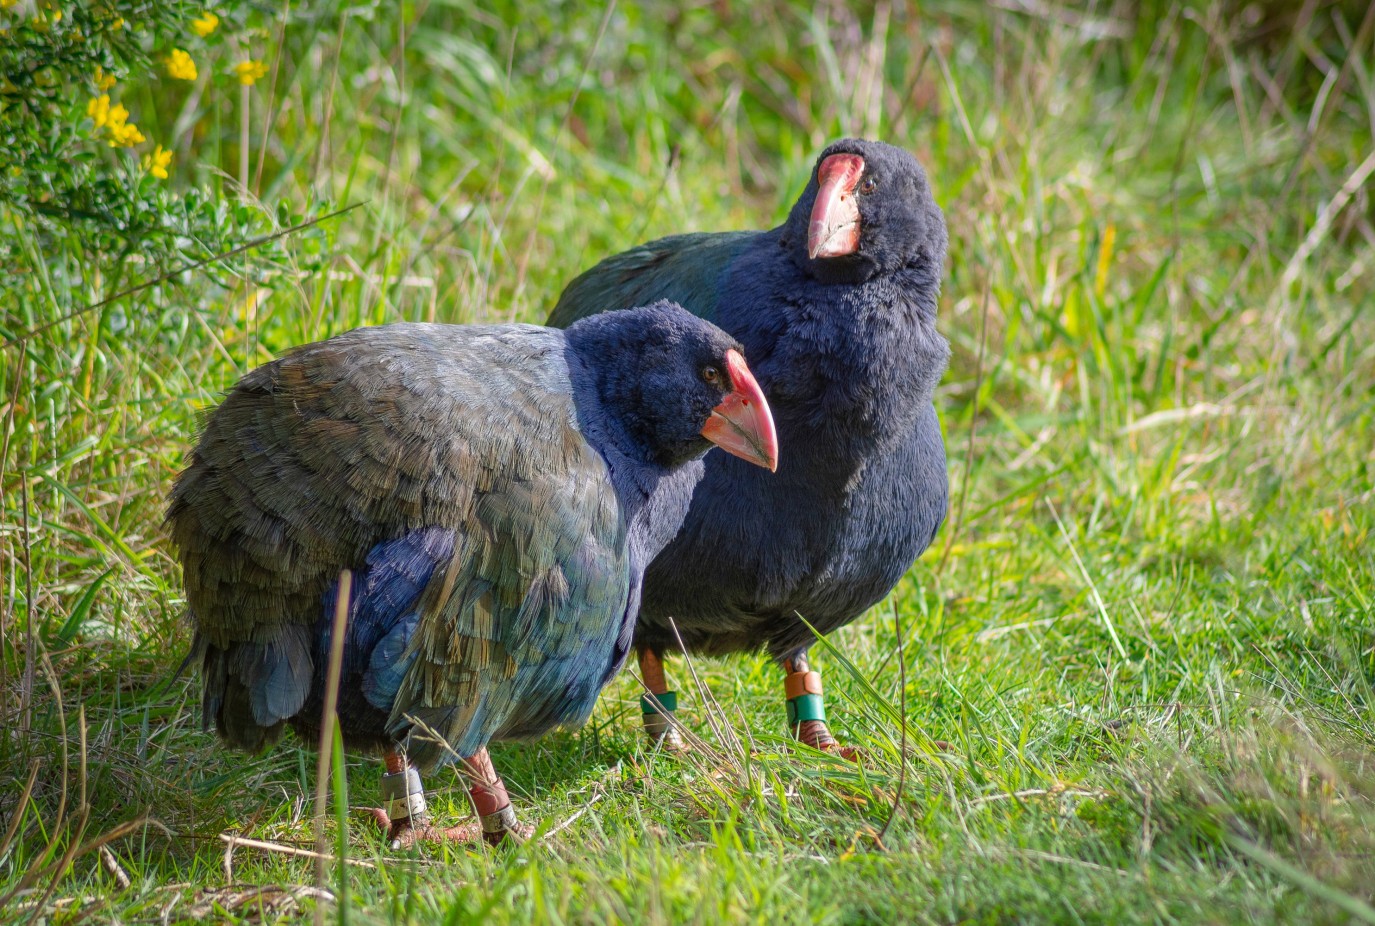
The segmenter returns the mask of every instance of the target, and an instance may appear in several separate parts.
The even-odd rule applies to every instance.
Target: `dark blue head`
[[[650,306],[596,314],[572,325],[565,331],[570,351],[591,375],[592,384],[611,431],[623,435],[622,451],[641,461],[668,468],[680,465],[704,453],[712,444],[754,463],[775,470],[777,463],[777,441],[771,413],[760,388],[743,360],[743,347],[721,329],[686,312],[676,303],[661,301]]]
[[[924,171],[910,152],[884,143],[858,139],[842,139],[828,146],[819,156],[806,189],[791,211],[780,242],[804,272],[823,282],[857,283],[910,266],[939,273],[944,260],[947,238],[943,215],[933,199]]]

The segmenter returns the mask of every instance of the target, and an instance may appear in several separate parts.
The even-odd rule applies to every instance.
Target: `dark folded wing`
[[[709,321],[715,321],[715,310],[720,298],[722,282],[732,262],[758,235],[752,232],[702,233],[671,236],[644,244],[605,259],[570,282],[562,293],[546,324],[556,327],[565,327],[582,318],[602,312],[650,304],[662,298],[677,302],[692,313]]]

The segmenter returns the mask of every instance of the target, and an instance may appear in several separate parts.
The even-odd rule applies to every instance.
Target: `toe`
[[[404,850],[412,848],[418,843],[439,844],[443,843],[477,845],[484,841],[480,825],[473,823],[450,827],[440,827],[425,823],[416,824],[409,818],[392,820],[382,808],[369,808],[367,812],[369,817],[384,835],[387,846],[393,850]]]
[[[677,728],[670,727],[660,735],[650,737],[653,743],[664,751],[680,755],[692,752],[691,748],[684,740]]]
[[[388,832],[391,826],[391,821],[386,812],[381,808],[367,808],[365,812],[368,816],[379,828],[383,833]]]
[[[863,750],[855,746],[844,745],[837,743],[833,743],[822,747],[826,751],[835,754],[848,761],[856,763],[860,763],[864,755]]]
[[[534,835],[534,827],[519,823],[513,828],[507,828],[491,832],[482,833],[482,837],[488,845],[495,847],[507,847],[524,844]]]

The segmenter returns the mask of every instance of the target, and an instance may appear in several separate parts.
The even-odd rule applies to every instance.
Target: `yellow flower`
[[[110,126],[110,136],[108,143],[110,147],[132,147],[146,140],[135,124],[122,124],[118,126]]]
[[[114,110],[112,110],[112,117],[107,128],[109,134],[108,143],[110,147],[131,147],[143,142],[145,138],[136,125],[126,122],[122,117],[117,123],[113,117]],[[122,106],[117,108],[123,110]]]
[[[111,89],[116,84],[116,78],[111,74],[104,72],[101,66],[96,67],[95,82],[97,89],[104,91]]]
[[[107,124],[110,108],[110,99],[108,94],[104,94],[99,97],[93,98],[89,101],[86,111],[87,115],[92,119],[97,130],[103,127]]]
[[[250,86],[267,74],[267,66],[261,62],[250,60],[240,62],[234,66],[233,71],[238,77],[240,83],[246,86]]]
[[[89,100],[86,112],[93,122],[98,134],[101,129],[106,129],[108,143],[112,147],[129,147],[143,142],[145,138],[136,126],[128,122],[128,111],[121,103],[111,106],[108,93]]]
[[[142,169],[158,179],[169,179],[168,169],[174,156],[171,151],[164,149],[161,145],[157,145],[153,153],[145,155],[141,161]]]
[[[191,20],[191,28],[199,37],[205,37],[214,32],[218,25],[219,19],[217,15],[212,12],[206,11],[199,17]]]
[[[0,9],[8,9],[18,4],[18,0],[0,0]]]
[[[170,76],[176,79],[191,81],[197,78],[197,69],[195,63],[188,53],[180,49],[173,49],[171,53],[166,60],[167,71]]]

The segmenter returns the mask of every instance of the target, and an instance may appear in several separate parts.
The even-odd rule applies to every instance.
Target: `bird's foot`
[[[785,690],[787,697],[787,717],[788,723],[798,741],[815,749],[835,754],[851,762],[859,762],[863,756],[860,748],[841,745],[830,732],[826,723],[820,674],[810,669],[804,657],[798,656],[786,663],[789,673],[785,679]]]
[[[452,827],[440,827],[427,823],[428,809],[419,773],[398,750],[390,750],[383,756],[387,771],[379,784],[384,807],[369,810],[373,819],[386,835],[387,843],[392,850],[409,848],[420,842],[474,845],[484,842],[493,846],[525,842],[533,833],[533,829],[519,823],[502,779],[496,772],[484,747],[461,762],[470,781],[469,796],[478,818],[476,822]]]
[[[371,808],[369,813],[385,836],[388,847],[393,850],[407,850],[420,843],[474,846],[484,843],[491,846],[498,846],[523,843],[533,835],[533,828],[515,822],[514,815],[504,824],[487,829],[482,822],[472,822],[450,827],[441,827],[408,817],[392,820],[382,808]]]
[[[436,844],[442,843],[476,845],[482,838],[482,828],[475,822],[452,827],[441,827],[423,822],[416,822],[411,816],[392,820],[383,808],[370,808],[369,813],[385,836],[388,847],[393,850],[409,849],[421,842]]]
[[[655,732],[646,727],[645,733],[653,744],[664,751],[678,755],[685,755],[693,752],[692,748],[683,738],[678,730],[670,725],[661,732]]]
[[[641,696],[642,720],[645,733],[653,743],[666,751],[678,754],[684,754],[692,751],[683,738],[672,718],[677,705],[675,691],[664,691]]]
[[[858,747],[839,744],[823,720],[802,720],[795,727],[795,736],[798,741],[812,748],[837,755],[851,762],[861,762],[864,752]]]

